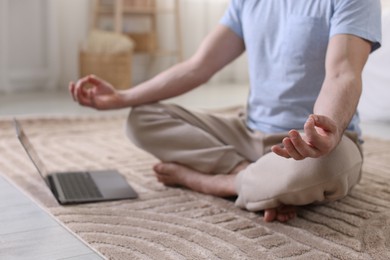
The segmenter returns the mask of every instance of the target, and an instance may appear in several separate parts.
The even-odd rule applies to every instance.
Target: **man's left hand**
[[[282,146],[276,145],[272,147],[272,151],[278,155],[287,158],[292,158],[296,160],[302,160],[306,158],[318,158],[326,155],[332,151],[338,144],[342,136],[342,132],[338,128],[336,122],[328,117],[319,115],[310,115],[304,126],[304,135],[302,135],[296,130],[291,130],[286,138],[283,139]]]

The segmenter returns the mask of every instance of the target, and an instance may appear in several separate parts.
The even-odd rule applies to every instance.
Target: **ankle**
[[[208,184],[212,183],[214,185],[203,185],[204,191],[204,193],[220,197],[227,197],[236,196],[237,192],[235,186],[235,182],[236,174],[232,175],[218,175],[210,176],[210,180],[204,180],[209,183]]]

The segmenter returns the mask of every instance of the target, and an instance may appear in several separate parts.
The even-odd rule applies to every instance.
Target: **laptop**
[[[21,124],[15,119],[14,120],[15,128],[18,138],[38,172],[45,182],[59,203],[63,205],[70,204],[88,203],[106,201],[129,199],[136,199],[138,196],[134,189],[129,185],[124,177],[116,170],[85,171],[73,172],[65,172],[49,173],[33,147],[31,143],[22,128]]]

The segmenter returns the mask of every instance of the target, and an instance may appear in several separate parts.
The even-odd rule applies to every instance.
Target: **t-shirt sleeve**
[[[381,46],[381,5],[380,0],[339,0],[335,7],[335,12],[332,18],[331,23],[330,37],[331,37],[337,34],[351,34],[372,42],[372,51],[374,51]]]
[[[241,18],[242,0],[231,0],[229,7],[220,21],[220,25],[221,24],[228,27],[240,37],[243,38],[243,32]]]

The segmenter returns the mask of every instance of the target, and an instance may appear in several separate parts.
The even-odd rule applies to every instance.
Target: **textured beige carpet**
[[[55,171],[65,170],[115,168],[119,169],[141,196],[136,200],[62,207],[57,204],[34,169],[16,138],[11,120],[4,119],[0,120],[0,173],[8,176],[20,187],[41,203],[57,218],[94,248],[110,259],[314,259],[390,259],[390,142],[367,139],[365,146],[364,176],[361,183],[353,190],[352,194],[341,201],[322,206],[309,206],[300,209],[298,218],[286,224],[275,223],[267,224],[263,222],[261,213],[251,213],[235,208],[232,201],[212,197],[177,188],[166,188],[155,180],[151,167],[157,160],[133,146],[124,135],[124,116],[103,117],[53,118],[25,119],[21,121],[32,142],[50,170]]]

